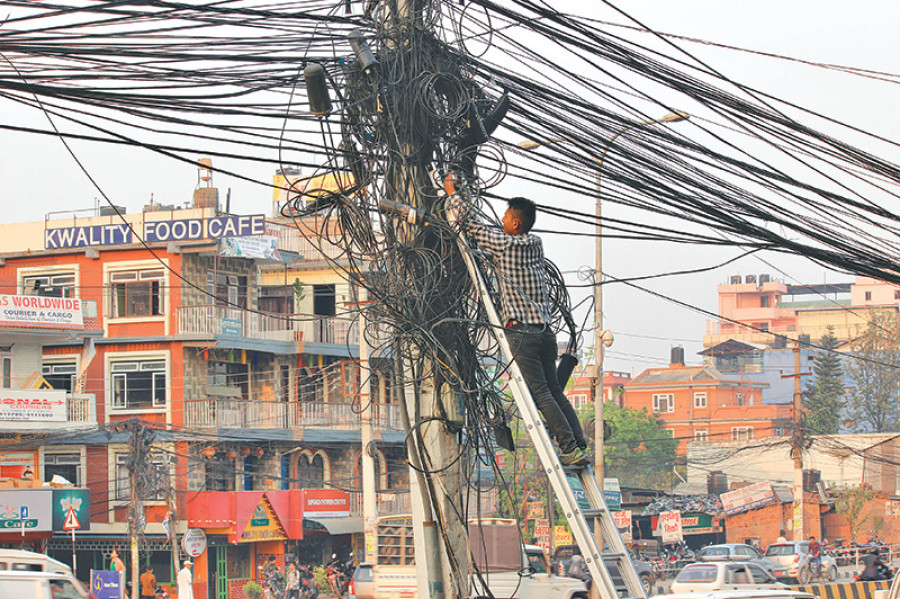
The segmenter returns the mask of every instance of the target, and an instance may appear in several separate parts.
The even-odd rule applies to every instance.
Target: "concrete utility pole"
[[[800,370],[801,366],[801,350],[799,339],[794,348],[794,382],[793,405],[792,455],[794,463],[793,514],[793,540],[800,541],[804,539],[804,518],[803,514],[804,500],[802,451],[803,447],[803,434],[801,429],[802,403],[801,376]]]
[[[366,317],[367,289],[361,284],[359,295],[359,336],[360,370],[359,404],[361,408],[361,446],[363,505],[364,528],[365,538],[364,561],[373,562],[376,556],[376,530],[377,507],[374,452],[375,451],[372,418],[374,407],[371,392],[371,372],[369,364],[370,349],[366,333],[368,322]]]

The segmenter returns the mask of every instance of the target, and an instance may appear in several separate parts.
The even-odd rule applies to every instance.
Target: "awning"
[[[364,532],[364,520],[360,517],[337,517],[333,518],[319,517],[306,517],[303,521],[303,525],[304,529],[315,529],[324,528],[330,535],[340,535]],[[310,522],[315,524],[312,526],[306,526]]]

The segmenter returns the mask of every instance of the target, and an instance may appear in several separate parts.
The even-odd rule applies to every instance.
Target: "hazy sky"
[[[829,63],[900,74],[900,55],[896,48],[896,32],[900,23],[900,3],[885,1],[846,2],[817,0],[685,1],[630,0],[619,5],[637,19],[657,31],[822,63]],[[856,76],[778,59],[673,39],[675,43],[733,79],[890,139],[900,139],[900,123],[894,113],[900,97],[895,83]],[[37,221],[52,212],[92,207],[101,195],[58,139],[0,130],[0,201],[2,222]],[[684,345],[688,363],[697,363],[707,318],[680,306],[613,283],[604,287],[605,326],[614,332],[617,340],[607,354],[605,368],[638,373],[648,366],[667,364],[670,346]],[[152,197],[161,203],[182,204],[190,200],[198,175],[193,167],[140,150],[77,142],[71,142],[76,156],[106,195],[115,203],[137,212]],[[790,283],[852,280],[850,275],[830,273],[802,259],[768,253],[762,256],[771,266],[753,257],[708,273],[655,279],[643,284],[660,293],[710,311],[716,311],[716,286],[733,274],[769,273]],[[657,274],[718,264],[740,253],[737,248],[713,249],[648,242],[609,241],[604,246],[604,272],[617,278]],[[574,296],[582,297],[574,271],[593,266],[593,241],[547,234],[547,253],[568,273]],[[229,177],[216,174],[215,181],[223,196],[231,189],[231,210],[237,213],[271,213],[271,190]],[[4,101],[2,117],[9,124],[46,127],[46,120],[38,113]],[[606,5],[585,10],[583,1],[552,2],[556,9],[572,12],[591,10],[597,19],[626,22]],[[540,202],[545,191],[508,180],[500,193],[533,195]],[[269,182],[274,169],[264,165],[248,171],[243,165],[244,174]],[[593,212],[593,199],[571,197],[573,208]],[[647,35],[623,30],[620,35],[662,48]],[[539,227],[572,231],[572,225],[545,220]],[[635,217],[610,205],[607,216]],[[671,125],[690,137],[692,122]],[[841,131],[840,137],[857,144],[867,142]],[[230,168],[229,160],[221,159],[215,165]],[[900,163],[897,155],[885,155],[885,159]],[[691,113],[693,106],[678,106]]]

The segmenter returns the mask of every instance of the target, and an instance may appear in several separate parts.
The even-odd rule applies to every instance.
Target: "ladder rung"
[[[603,560],[620,559],[627,557],[627,554],[621,553],[605,553],[601,556]]]
[[[585,518],[597,518],[601,517],[605,514],[605,510],[601,508],[582,508],[581,511]]]

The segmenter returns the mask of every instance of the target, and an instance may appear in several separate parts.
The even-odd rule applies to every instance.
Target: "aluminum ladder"
[[[510,375],[509,386],[540,460],[589,569],[593,583],[602,599],[618,599],[619,595],[611,576],[607,563],[612,562],[617,566],[628,597],[646,599],[646,594],[604,499],[602,491],[590,466],[574,468],[564,467],[560,461],[534,401],[515,361],[497,310],[483,277],[476,264],[464,234],[457,237],[460,250],[470,276],[487,314]],[[598,522],[605,543],[611,551],[603,554],[597,544],[588,520]],[[588,507],[581,507],[571,484],[577,480],[583,490]],[[432,171],[431,177],[439,195],[448,197],[437,171]]]

